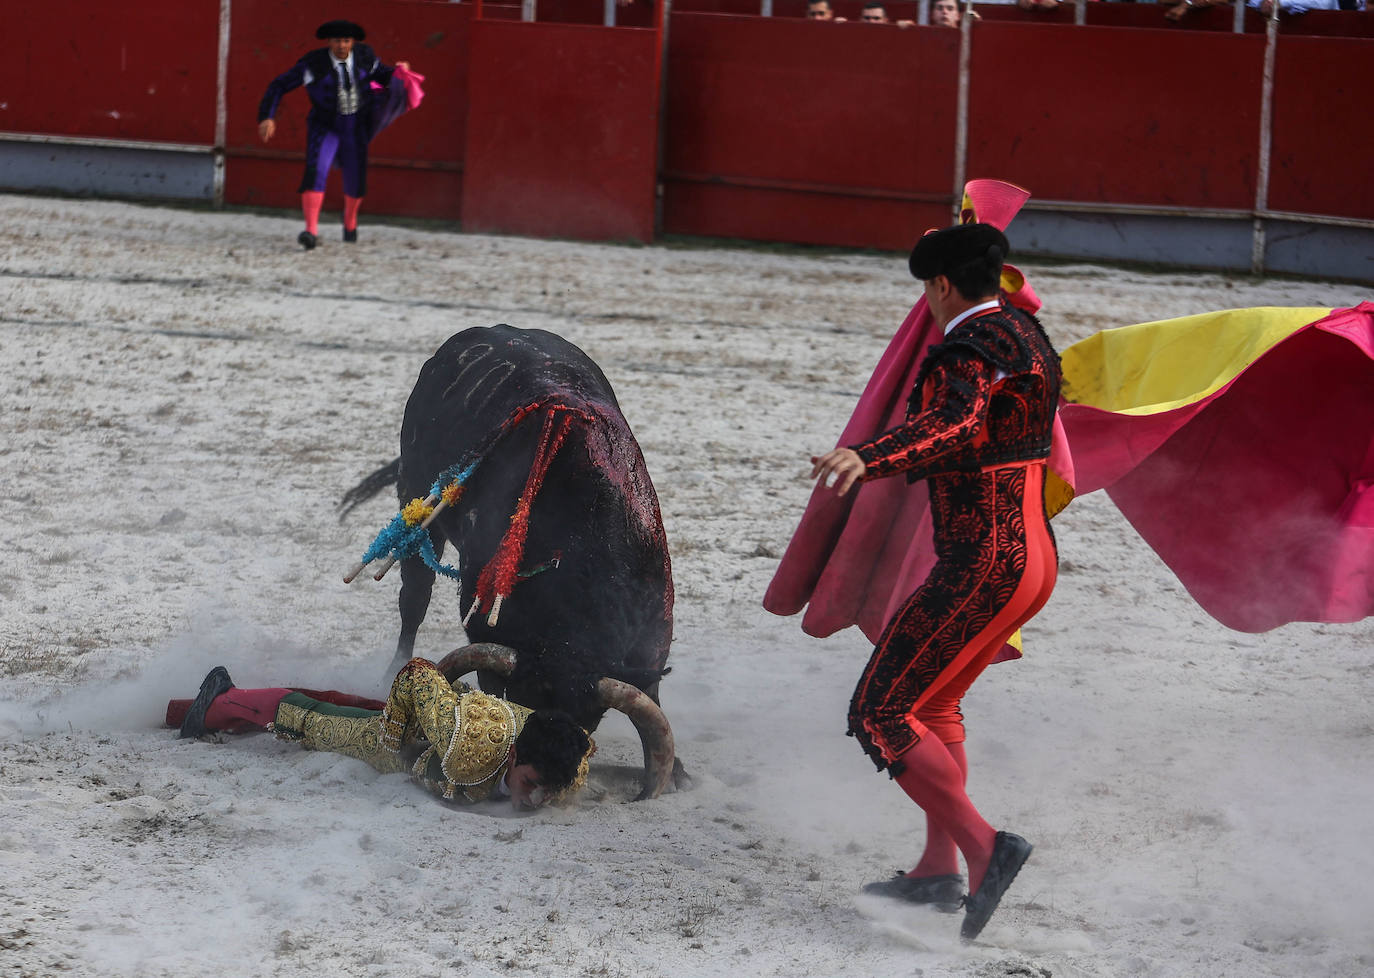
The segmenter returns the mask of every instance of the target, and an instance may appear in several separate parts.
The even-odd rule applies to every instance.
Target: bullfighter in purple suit
[[[307,118],[307,141],[305,169],[300,187],[306,228],[296,239],[307,251],[317,245],[318,221],[330,168],[337,165],[342,171],[345,198],[343,241],[357,241],[357,214],[366,190],[368,143],[378,130],[405,107],[405,94],[392,85],[393,75],[405,75],[409,65],[402,61],[394,67],[382,63],[368,45],[361,43],[366,33],[360,25],[343,19],[324,23],[316,30],[316,37],[328,41],[328,47],[313,50],[270,83],[258,109],[259,135],[265,143],[275,135],[274,115],[284,94],[304,84],[312,106]]]

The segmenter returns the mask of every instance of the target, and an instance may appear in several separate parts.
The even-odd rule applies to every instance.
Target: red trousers
[[[964,693],[1012,635],[1046,603],[1057,577],[1057,553],[1043,503],[1044,461],[994,467],[981,472],[944,474],[928,479],[937,561],[927,579],[899,609],[882,635],[854,692],[848,726],[881,771],[930,732],[946,744],[965,740],[960,703]]]

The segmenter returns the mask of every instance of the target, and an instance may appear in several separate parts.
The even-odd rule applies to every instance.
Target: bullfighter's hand
[[[839,496],[845,495],[855,482],[864,476],[866,465],[855,451],[840,446],[820,457],[811,457],[812,466],[811,478],[820,480],[827,487],[833,486]]]
[[[269,142],[274,136],[276,127],[274,119],[266,119],[259,123],[258,130],[260,137],[264,143]]]
[[[410,63],[405,61],[398,61],[395,67],[409,71],[410,69]]]

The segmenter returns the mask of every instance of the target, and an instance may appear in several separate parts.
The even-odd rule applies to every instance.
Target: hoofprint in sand
[[[910,865],[923,843],[920,813],[843,735],[847,699],[869,648],[853,630],[820,642],[760,610],[760,597],[808,495],[806,456],[831,446],[884,344],[916,296],[901,256],[721,248],[595,246],[364,225],[361,244],[297,251],[295,219],[0,196],[0,344],[6,369],[0,403],[0,675],[0,973],[7,975],[977,975],[1330,976],[1374,973],[1374,761],[1374,625],[1291,625],[1261,636],[1230,632],[1206,617],[1100,493],[1078,500],[1056,522],[1063,564],[1056,596],[1026,631],[1027,658],[990,669],[967,698],[973,797],[993,823],[1031,838],[1037,849],[978,945],[959,945],[958,918],[859,897],[860,885]],[[500,805],[451,810],[402,778],[253,735],[218,743],[178,741],[158,724],[167,698],[192,695],[208,667],[223,662],[240,685],[299,684],[381,693],[397,627],[395,577],[345,586],[340,578],[394,510],[380,497],[340,526],[332,503],[373,467],[395,456],[403,403],[421,363],[453,331],[498,322],[556,330],[603,366],[641,443],[662,502],[677,578],[679,627],[662,696],[695,788],[633,805],[639,750],[633,728],[616,716],[603,723],[591,787],[574,806],[517,818]],[[1046,305],[1044,323],[1061,347],[1098,329],[1234,306],[1355,304],[1369,293],[1355,286],[1024,263]],[[455,596],[438,591],[417,650],[434,658],[462,642]]]

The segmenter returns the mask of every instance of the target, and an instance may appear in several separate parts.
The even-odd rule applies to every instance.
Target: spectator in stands
[[[1311,10],[1334,10],[1343,9],[1339,0],[1279,0],[1280,14],[1301,14]],[[1257,9],[1266,17],[1272,14],[1274,0],[1247,0],[1247,6]],[[1343,8],[1347,9],[1361,9],[1359,8]]]
[[[961,16],[958,0],[934,0],[930,9],[930,20],[931,26],[941,27],[960,28]]]
[[[862,9],[861,16],[861,21],[865,23],[888,24],[894,23],[889,17],[881,0],[869,0]],[[914,21],[908,20],[899,20],[895,22],[896,26],[903,28],[914,26]]]
[[[1171,4],[1169,9],[1165,13],[1165,18],[1172,21],[1179,21],[1193,8],[1230,5],[1231,0],[1182,0],[1182,2]]]
[[[809,0],[806,18],[821,21],[845,22],[845,18],[836,18],[828,0]]]
[[[1363,0],[1279,0],[1280,13],[1296,15],[1313,10],[1363,9]],[[1193,8],[1203,8],[1213,6],[1229,5],[1230,0],[1183,0],[1172,4],[1165,14],[1166,20],[1179,21]],[[1272,14],[1274,0],[1247,0],[1247,6],[1258,10],[1265,18]],[[1342,6],[1345,2],[1360,3],[1360,7]]]
[[[1060,5],[1060,0],[1016,0],[1018,7],[1025,10],[1039,11],[1046,12],[1056,10]]]

